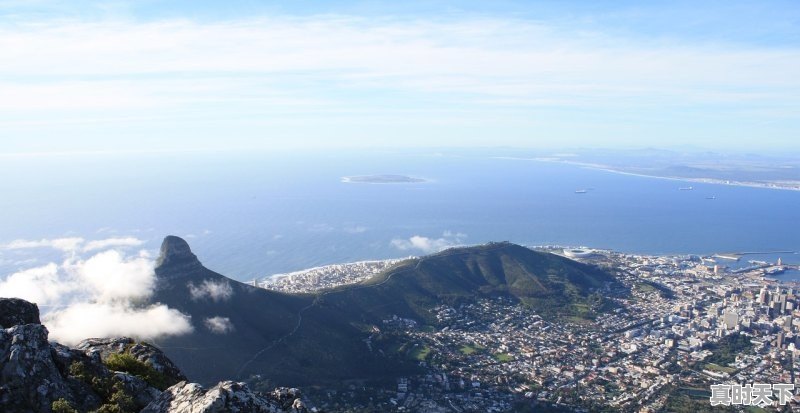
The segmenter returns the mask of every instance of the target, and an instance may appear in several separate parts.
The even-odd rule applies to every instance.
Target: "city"
[[[416,320],[393,317],[374,327],[375,334],[396,334],[405,344],[396,352],[417,362],[426,374],[401,378],[390,388],[371,388],[369,384],[311,394],[323,410],[344,405],[377,408],[388,411],[423,411],[427,412],[502,411],[532,406],[592,411],[613,410],[649,412],[709,407],[710,384],[794,383],[794,355],[800,342],[797,285],[777,282],[765,276],[791,268],[780,263],[753,262],[749,267],[729,268],[720,262],[737,257],[663,256],[634,255],[610,251],[549,246],[536,248],[608,269],[631,291],[628,295],[606,290],[616,307],[589,321],[579,318],[548,320],[510,298],[498,297],[456,307],[441,304],[435,308],[438,328],[422,325]],[[356,283],[398,262],[394,260],[339,265],[300,271],[263,286],[284,291],[315,293],[330,287]],[[371,337],[365,341],[365,350],[372,351]]]

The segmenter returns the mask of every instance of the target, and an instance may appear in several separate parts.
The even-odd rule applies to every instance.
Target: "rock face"
[[[156,272],[159,277],[164,278],[170,274],[190,272],[202,266],[196,255],[192,252],[187,242],[181,238],[176,236],[166,236],[162,243],[160,251],[160,255],[156,264]]]
[[[268,394],[254,393],[242,383],[226,381],[206,390],[197,383],[186,383],[186,378],[170,359],[154,346],[127,338],[86,339],[75,348],[48,342],[48,330],[39,323],[37,306],[23,300],[0,298],[0,317],[4,323],[0,333],[0,413],[52,413],[54,401],[68,405],[67,411],[87,412],[98,410],[108,412],[192,413],[233,412],[305,413],[309,411],[301,400],[299,390],[279,388]],[[163,391],[168,384],[179,382]]]
[[[268,395],[263,395],[252,392],[244,384],[230,381],[224,381],[207,390],[198,384],[182,382],[175,385],[163,392],[159,398],[148,405],[141,413],[238,413],[273,413],[280,412],[303,413],[309,412],[300,399],[299,391],[295,389],[279,389]]]
[[[29,324],[40,324],[39,315],[39,310],[37,305],[18,298],[0,298],[0,328],[6,328],[18,325]]]
[[[24,324],[0,330],[0,411],[17,412],[49,412],[52,401],[61,398],[74,401],[70,387],[53,360],[49,343],[47,329],[39,324]]]

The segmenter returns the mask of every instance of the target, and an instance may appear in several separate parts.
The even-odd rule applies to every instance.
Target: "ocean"
[[[789,263],[800,263],[800,192],[685,182],[619,174],[564,164],[494,158],[491,152],[470,151],[456,155],[431,151],[324,153],[186,153],[4,157],[0,165],[0,246],[14,241],[80,237],[91,240],[130,236],[146,241],[140,248],[156,252],[165,234],[185,237],[202,262],[211,269],[242,281],[326,264],[419,255],[452,245],[507,241],[528,245],[559,245],[582,246],[645,254],[703,254],[745,252],[792,251],[765,256]],[[0,247],[0,276],[63,259],[63,252],[41,248],[15,249]],[[427,179],[424,183],[373,184],[341,182],[343,176],[396,174]],[[800,274],[792,273],[777,278],[800,279]]]

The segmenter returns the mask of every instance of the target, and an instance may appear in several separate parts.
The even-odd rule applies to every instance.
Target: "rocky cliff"
[[[0,411],[11,413],[71,413],[86,412],[109,413],[210,413],[214,412],[297,413],[309,412],[296,389],[279,388],[268,394],[253,392],[242,383],[225,381],[207,389],[195,383],[189,383],[181,371],[158,348],[129,338],[86,339],[73,349],[48,340],[48,331],[39,321],[38,307],[34,304],[15,298],[0,298]]]

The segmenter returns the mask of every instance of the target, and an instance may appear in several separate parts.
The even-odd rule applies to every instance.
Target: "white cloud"
[[[87,252],[114,247],[132,247],[141,246],[145,241],[132,237],[114,237],[109,239],[89,241],[82,249]]]
[[[150,295],[155,284],[155,278],[153,274],[154,263],[149,259],[142,257],[128,258],[118,251],[110,250],[99,253],[84,261],[70,262],[65,263],[66,269],[76,275],[82,285],[91,289],[94,298],[101,301],[108,301],[145,298]]]
[[[652,101],[765,102],[778,98],[793,102],[800,82],[794,75],[800,65],[800,57],[794,49],[692,44],[622,39],[524,20],[492,18],[468,18],[451,21],[434,21],[326,16],[302,18],[274,17],[207,23],[177,20],[144,23],[127,21],[84,22],[64,20],[0,27],[0,77],[38,76],[48,80],[0,83],[0,109],[19,110],[66,109],[116,109],[178,107],[187,103],[248,102],[277,109],[291,106],[338,111],[337,98],[314,92],[324,82],[340,87],[393,89],[427,93],[460,94],[459,99],[490,106],[521,105],[608,105],[610,98],[641,97]],[[175,78],[173,73],[189,73],[203,78]],[[276,75],[295,76],[288,83]]]
[[[132,237],[114,237],[105,239],[88,241],[80,237],[67,237],[63,238],[32,240],[17,239],[6,244],[0,245],[0,249],[17,250],[21,249],[50,248],[67,252],[75,252],[79,250],[88,252],[115,247],[133,247],[142,245],[145,241]]]
[[[205,280],[197,286],[191,282],[187,284],[192,300],[199,300],[207,298],[216,301],[227,301],[233,294],[233,290],[229,283],[225,281],[216,282],[211,280]]]
[[[99,252],[87,258],[79,257],[81,242],[66,242],[42,240],[35,242],[16,242],[10,243],[20,248],[52,247],[67,252],[67,257],[62,264],[53,263],[17,272],[0,279],[0,296],[17,297],[37,303],[42,311],[42,321],[49,329],[53,340],[71,344],[88,337],[129,336],[150,339],[163,335],[183,334],[192,330],[187,316],[162,304],[143,306],[141,300],[151,295],[155,284],[154,263],[145,251],[131,257],[116,249]],[[134,244],[129,240],[100,241],[87,250]]]
[[[60,303],[63,297],[75,291],[77,287],[76,283],[71,279],[59,272],[59,266],[53,262],[44,266],[29,269],[17,272],[8,276],[4,280],[0,280],[0,296],[21,298],[42,305],[54,305]]]
[[[234,331],[234,326],[228,317],[214,316],[216,317],[207,318],[204,320],[204,324],[212,333],[219,334],[226,334],[230,332]]]
[[[75,251],[84,242],[84,238],[74,237],[69,237],[67,238],[33,240],[26,240],[20,239],[12,241],[9,243],[2,245],[2,249],[21,249],[44,248],[51,248],[63,251]]]
[[[424,253],[434,253],[452,247],[457,246],[462,244],[466,234],[460,233],[454,233],[450,231],[445,231],[440,238],[433,238],[417,235],[412,236],[407,239],[394,239],[390,242],[392,246],[402,251],[414,250],[418,250]]]
[[[99,337],[131,336],[143,339],[151,339],[166,335],[177,335],[189,333],[193,330],[188,317],[176,310],[160,304],[141,308],[120,304],[82,302],[71,305],[65,309],[48,313],[44,316],[42,321],[48,328],[51,338],[65,344],[74,344],[86,338]]]

